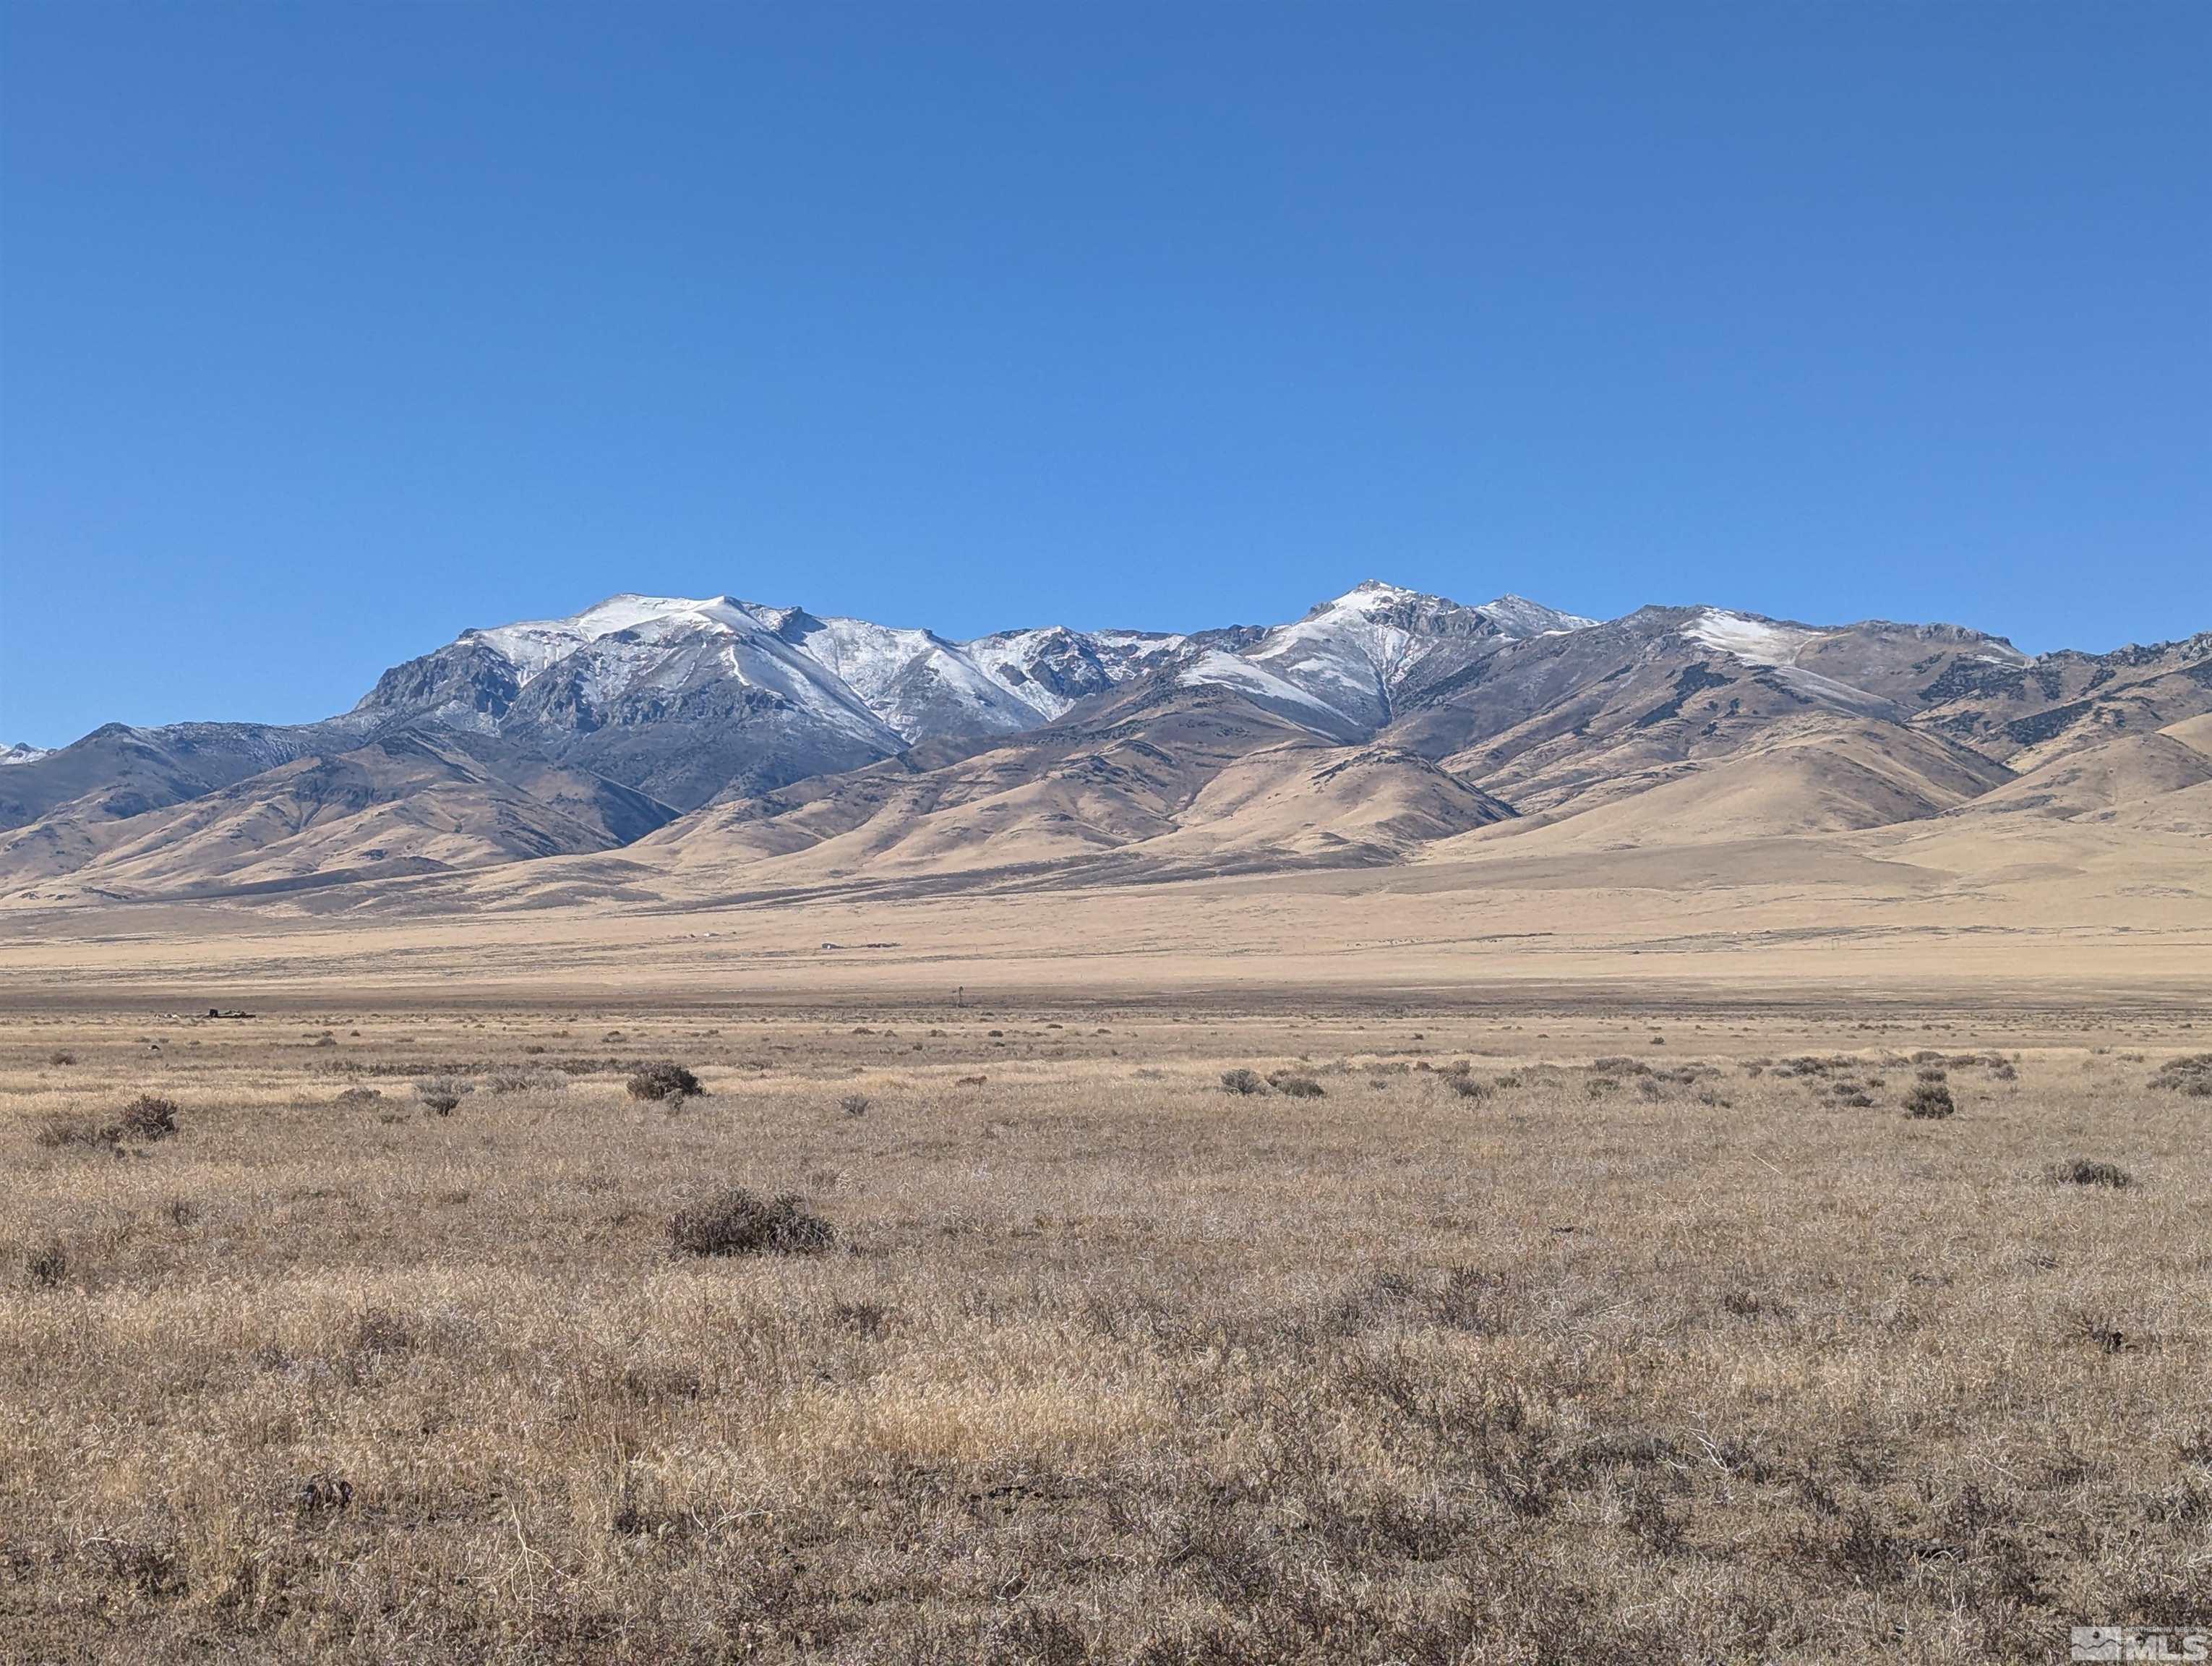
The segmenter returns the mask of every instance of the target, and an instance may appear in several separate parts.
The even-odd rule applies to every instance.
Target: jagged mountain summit
[[[894,756],[919,742],[970,740],[1030,731],[1113,688],[1161,672],[1249,686],[1261,701],[1303,710],[1322,732],[1348,736],[1379,727],[1419,666],[1458,667],[1504,643],[1592,623],[1514,596],[1475,608],[1370,581],[1282,628],[1181,634],[1045,627],[955,641],[934,632],[720,597],[699,599],[620,594],[570,617],[466,631],[452,644],[389,671],[349,717],[376,726],[424,721],[513,738],[688,808],[733,788],[762,791]]]
[[[388,672],[349,717],[377,724],[428,721],[507,736],[690,809],[733,787],[762,790],[896,755],[920,740],[972,739],[1030,729],[1179,650],[1182,637],[1137,632],[1077,632],[1054,627],[956,642],[928,631],[718,597],[701,599],[620,595],[569,617],[466,631],[451,645]]]
[[[30,901],[152,895],[296,895],[304,890],[618,851],[629,889],[677,873],[819,886],[881,876],[1044,872],[1154,878],[1181,872],[1407,861],[1471,841],[1601,848],[1872,828],[1975,811],[2195,827],[2212,697],[2212,635],[2109,654],[2024,655],[2003,638],[1962,626],[1877,621],[1825,627],[1711,606],[1650,608],[1600,622],[1510,594],[1474,605],[1371,579],[1282,624],[1178,632],[1036,627],[968,639],[735,599],[617,595],[569,617],[472,629],[384,673],[352,709],[313,724],[110,725],[51,753],[11,747],[0,760],[0,896]]]
[[[1584,629],[1596,623],[1510,595],[1474,607],[1371,580],[1316,607],[1298,621],[1273,629],[1242,654],[1205,655],[1185,673],[1188,682],[1218,682],[1243,690],[1257,702],[1299,721],[1299,713],[1349,739],[1382,727],[1407,700],[1514,642]]]
[[[451,645],[388,672],[356,710],[380,721],[422,719],[526,738],[586,762],[636,747],[641,730],[710,729],[716,739],[700,751],[658,758],[647,772],[673,803],[703,799],[733,781],[774,784],[891,755],[920,740],[1012,733],[1036,726],[1180,648],[1182,637],[1137,632],[1076,632],[1053,626],[956,643],[932,632],[719,597],[702,599],[619,595],[567,618],[466,631]]]

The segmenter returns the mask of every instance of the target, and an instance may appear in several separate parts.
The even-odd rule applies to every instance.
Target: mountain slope
[[[197,797],[361,733],[362,726],[338,724],[290,727],[246,723],[185,723],[149,729],[108,724],[77,741],[0,770],[0,829],[21,826],[69,804],[90,797],[100,799],[101,813],[117,818],[134,816]]]
[[[2060,752],[1982,797],[1960,812],[1983,815],[2028,814],[2061,819],[2109,818],[2130,807],[2212,781],[2212,757],[2170,733],[2119,733]]]
[[[1331,746],[1316,742],[1289,742],[1251,753],[1222,768],[1178,815],[1176,830],[1150,842],[1142,853],[1154,860],[1175,861],[1232,853],[1317,857],[1363,864],[1401,859],[1432,842],[1510,819],[1512,809],[1414,753],[1387,745]]]
[[[758,799],[733,798],[665,829],[636,850],[692,873],[720,870],[756,885],[1006,871],[1113,858],[1115,875],[1182,871],[1193,866],[1392,860],[1424,842],[1510,816],[1510,810],[1414,754],[1387,747],[1343,745],[1231,686],[1164,673],[1078,707],[1048,729],[946,757],[920,751],[853,774],[803,783]]]
[[[1717,757],[1647,773],[1634,782],[1583,794],[1551,814],[1515,825],[1509,836],[1518,848],[1611,849],[1722,842],[1856,830],[1924,819],[1976,800],[2008,779],[2004,767],[1957,746],[1900,726],[1832,713],[1808,713],[1778,721]]]
[[[914,873],[1029,865],[1110,851],[1175,830],[1176,815],[1224,765],[1264,746],[1311,739],[1309,732],[1218,688],[1185,688],[1165,676],[1075,708],[1063,721],[1031,734],[943,760],[921,753],[845,775],[823,778],[756,799],[734,797],[672,826],[650,841],[679,867],[735,870],[769,859],[782,876],[847,877],[860,872]]]
[[[1928,726],[2008,763],[2023,757],[2033,763],[2110,733],[2154,731],[2174,722],[2212,711],[2212,631],[2183,640],[2092,655],[2065,650],[2020,664],[1954,665],[1922,690]]]
[[[391,734],[346,751],[296,759],[196,799],[127,818],[111,818],[96,800],[63,807],[0,842],[0,891],[29,896],[190,894],[250,886],[280,887],[403,873],[432,872],[620,847],[665,824],[676,812],[627,787],[548,763],[489,737],[433,733]]]

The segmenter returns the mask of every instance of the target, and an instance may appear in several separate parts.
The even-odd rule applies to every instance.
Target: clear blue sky
[[[1096,4],[3,3],[0,207],[0,739],[57,744],[106,720],[305,719],[348,707],[380,669],[477,624],[571,611],[614,590],[734,594],[967,634],[1044,621],[1175,626],[1284,618],[1370,575],[1475,600],[1508,588],[1593,615],[1702,599],[1823,622],[1874,615],[1978,623],[2034,648],[2160,639],[2212,623],[2212,6],[2198,3],[1438,5],[1109,0]]]

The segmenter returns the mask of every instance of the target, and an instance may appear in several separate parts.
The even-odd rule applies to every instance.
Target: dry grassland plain
[[[335,985],[222,1020],[16,985],[0,1043],[0,1651],[10,1660],[1380,1662],[2064,1659],[2069,1624],[2212,1620],[2212,1010],[2195,996],[2007,1006],[1513,994],[1429,1004],[1377,996],[735,1000],[409,1004]],[[700,1209],[738,1186],[829,1227],[721,1256]],[[629,1077],[659,1060],[695,1071],[702,1095],[635,1099]]]

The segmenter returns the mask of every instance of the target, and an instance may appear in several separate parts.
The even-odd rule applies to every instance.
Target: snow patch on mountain
[[[704,620],[733,610],[728,598],[708,601],[625,594],[617,595],[567,618],[525,622],[463,633],[461,640],[483,642],[513,664],[523,685],[583,645],[615,633],[684,614]]]
[[[1554,609],[1510,593],[1474,608],[1510,635],[1523,639],[1560,635],[1595,627],[1600,621]]]
[[[30,763],[50,755],[50,750],[30,745],[27,742],[0,745],[0,766]]]
[[[1316,607],[1303,618],[1272,630],[1244,656],[1362,728],[1372,729],[1389,721],[1392,689],[1413,658],[1427,650],[1435,636],[1455,623],[1462,635],[1492,628],[1470,608],[1376,581],[1367,581],[1345,594]]]
[[[1340,708],[1309,692],[1296,684],[1244,659],[1216,648],[1202,652],[1177,679],[1185,686],[1220,685],[1229,687],[1265,703],[1289,705],[1322,721],[1324,729],[1332,733],[1346,721],[1346,714]]]
[[[1791,664],[1774,667],[1773,678],[1800,696],[1817,702],[1859,715],[1893,719],[1902,716],[1894,702],[1840,681]]]
[[[1705,607],[1681,629],[1682,636],[1751,665],[1778,666],[1791,664],[1805,644],[1828,632],[1739,613]]]
[[[1179,635],[1121,630],[1079,632],[1060,625],[998,633],[959,645],[984,674],[1046,721],[1056,718],[1080,701],[1148,672],[1183,655],[1188,639]]]
[[[940,733],[1009,733],[1036,726],[1044,714],[988,673],[959,647],[921,629],[887,627],[857,619],[836,617],[818,621],[799,639],[799,647],[847,685],[871,711],[908,743]]]
[[[1598,621],[1553,608],[1509,592],[1486,603],[1471,605],[1376,580],[1368,580],[1342,595],[1312,610],[1300,625],[1353,616],[1419,629],[1425,623],[1466,615],[1480,616],[1508,636],[1520,640],[1592,628]]]
[[[963,648],[981,674],[1045,721],[1057,717],[1082,698],[1037,677],[1036,667],[1046,661],[1081,663],[1082,646],[1076,634],[1058,626],[1001,633],[966,642]]]

